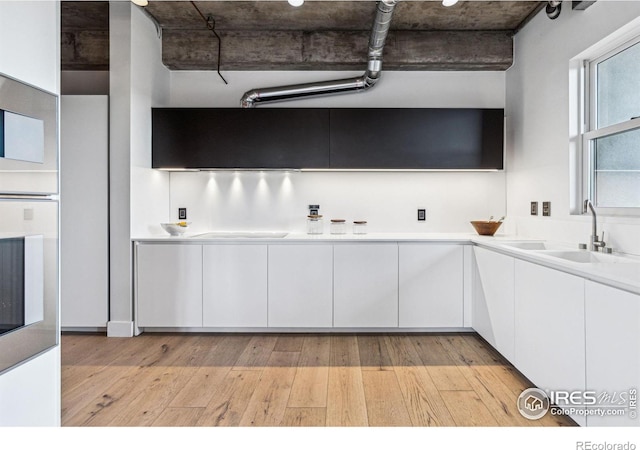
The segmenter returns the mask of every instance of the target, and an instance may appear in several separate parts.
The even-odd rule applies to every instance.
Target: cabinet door
[[[514,316],[514,258],[479,247],[474,247],[473,288],[472,326],[480,335],[510,361],[513,362],[515,353],[514,347],[515,343]]]
[[[269,294],[268,323],[269,327],[331,327],[333,323],[333,245],[270,245],[269,250],[269,258],[268,290]]]
[[[504,109],[451,108],[331,108],[330,143],[330,168],[414,169],[503,169],[503,143]]]
[[[176,167],[197,168],[286,168],[329,168],[329,110],[320,108],[152,108],[152,168]]]
[[[584,280],[578,277],[521,260],[515,260],[515,352],[515,366],[539,388],[551,391],[585,391],[585,343]],[[586,422],[583,415],[571,417],[583,426]],[[574,406],[560,404],[557,406]]]
[[[399,249],[399,327],[463,327],[463,246],[459,245],[435,244],[400,244]]]
[[[267,327],[267,245],[204,245],[203,252],[203,325],[209,327]]]
[[[144,327],[202,327],[202,246],[198,245],[174,244],[138,244],[136,248],[137,292],[137,326]]]
[[[585,288],[586,343],[587,390],[592,391],[605,400],[597,406],[605,408],[610,407],[626,409],[622,416],[587,416],[588,426],[639,426],[638,405],[629,404],[633,396],[637,397],[637,391],[640,387],[640,296],[592,282],[587,281]]]
[[[334,245],[334,327],[398,327],[398,244],[355,244],[353,245]]]

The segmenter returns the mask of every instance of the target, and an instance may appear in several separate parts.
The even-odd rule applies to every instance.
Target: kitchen
[[[151,169],[151,107],[237,107],[241,94],[254,88],[345,77],[344,72],[272,71],[222,71],[230,85],[225,85],[214,71],[169,71],[161,62],[161,44],[155,26],[139,8],[117,1],[110,13],[111,40],[109,122],[110,175],[93,173],[95,180],[110,176],[109,287],[108,317],[102,325],[110,336],[131,336],[136,332],[134,318],[132,239],[165,235],[159,223],[178,220],[178,208],[186,207],[192,233],[220,230],[284,230],[305,235],[308,204],[319,204],[324,218],[367,219],[370,237],[377,233],[473,233],[469,220],[507,216],[499,234],[574,244],[588,242],[592,217],[579,214],[581,204],[574,185],[577,169],[572,165],[577,153],[574,117],[578,83],[572,77],[578,57],[605,39],[629,40],[637,24],[633,20],[640,12],[635,2],[597,2],[583,11],[571,9],[567,1],[558,19],[551,20],[541,12],[514,36],[515,63],[507,71],[385,71],[379,85],[370,92],[297,101],[295,107],[342,108],[346,107],[505,108],[506,122],[506,170],[486,172],[239,172],[170,172]],[[23,59],[17,46],[5,50],[3,34],[4,63],[0,72],[53,92],[59,92],[59,63],[50,57]],[[640,255],[636,218],[599,215],[599,228],[605,230],[607,245],[630,255]],[[47,5],[44,11],[35,10],[47,28],[25,27],[35,36],[24,42],[24,54],[41,55],[42,40],[60,42],[48,14],[56,14],[55,6]],[[2,2],[2,16],[32,21],[34,10],[25,12],[11,2]],[[87,324],[65,324],[64,280],[65,274],[64,233],[62,259],[62,328],[81,328]],[[552,203],[551,217],[529,214],[532,201]],[[416,209],[426,209],[426,221],[416,221]],[[61,183],[65,183],[64,149],[62,145]],[[37,72],[49,75],[45,82],[33,78]],[[64,222],[64,184],[61,196]],[[47,39],[39,34],[48,29]],[[283,103],[277,107],[294,107]]]

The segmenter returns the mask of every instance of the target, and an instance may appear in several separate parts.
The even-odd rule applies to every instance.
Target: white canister
[[[353,234],[366,234],[367,232],[367,222],[365,221],[354,221],[353,224]]]
[[[333,219],[331,220],[330,229],[330,233],[333,234],[346,234],[347,230],[346,220],[342,219]]]
[[[324,226],[323,222],[322,215],[309,215],[307,218],[307,234],[314,235],[323,234]]]

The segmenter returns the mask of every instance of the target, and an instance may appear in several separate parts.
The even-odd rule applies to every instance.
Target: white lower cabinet
[[[291,245],[273,245],[269,246],[268,264],[269,268],[268,279],[268,327],[300,327],[321,328],[333,326],[333,246],[322,244],[293,244]]]
[[[524,261],[515,260],[515,366],[540,389],[552,391],[584,391],[586,386],[585,381],[585,333],[584,280],[579,277]],[[580,425],[586,425],[584,414],[570,415]],[[558,404],[558,406],[575,406],[568,404]]]
[[[398,244],[363,244],[334,245],[334,327],[398,327]]]
[[[586,376],[587,390],[594,392],[598,402],[597,407],[610,411],[617,410],[623,415],[589,415],[586,422],[590,426],[639,426],[637,395],[640,384],[640,296],[596,283],[587,280],[585,289],[586,339]]]
[[[514,362],[515,358],[514,299],[514,259],[515,258],[475,246],[473,250],[474,255],[473,276],[472,326],[480,335],[510,361]]]
[[[144,327],[202,327],[202,246],[185,244],[136,244],[136,292],[137,311],[136,320],[137,326]]]
[[[267,327],[267,245],[251,245],[203,245],[203,327]]]
[[[463,246],[450,244],[399,244],[399,326],[408,328],[441,327],[463,327],[464,265]]]
[[[200,244],[151,242],[136,245],[136,326],[141,327],[283,328],[450,328],[464,326],[464,246],[452,244],[344,243],[290,243],[284,244],[224,243]]]

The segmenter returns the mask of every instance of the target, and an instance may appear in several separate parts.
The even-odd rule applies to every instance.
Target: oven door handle
[[[0,200],[56,200],[53,196],[49,194],[20,194],[0,193]]]

